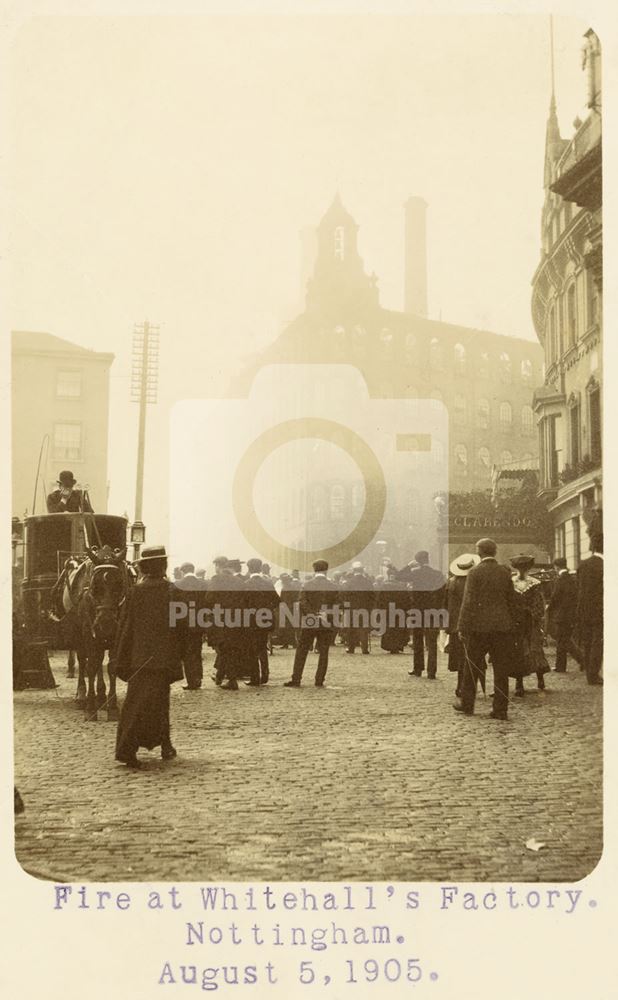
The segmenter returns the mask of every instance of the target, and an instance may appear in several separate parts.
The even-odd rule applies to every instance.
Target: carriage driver
[[[48,513],[74,512],[93,512],[87,493],[80,489],[74,489],[77,482],[71,471],[65,470],[60,472],[57,482],[59,488],[50,493],[47,497],[47,507]]]

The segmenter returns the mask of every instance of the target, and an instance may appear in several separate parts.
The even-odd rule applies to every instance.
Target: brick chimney
[[[427,317],[427,259],[426,236],[426,217],[427,203],[421,197],[409,197],[405,204],[404,268],[404,311],[423,317]]]

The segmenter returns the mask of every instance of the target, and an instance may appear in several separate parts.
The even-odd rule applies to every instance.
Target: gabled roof
[[[114,357],[112,353],[99,352],[87,349],[79,345],[46,332],[34,331],[12,331],[12,353],[30,353],[83,355],[88,358],[112,361]]]

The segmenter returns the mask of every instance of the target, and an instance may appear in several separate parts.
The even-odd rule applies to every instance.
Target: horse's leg
[[[95,649],[94,642],[89,642],[87,648],[86,657],[87,691],[85,711],[85,721],[97,721],[97,704],[95,692],[95,680],[97,673],[97,654]]]
[[[98,643],[96,645],[96,696],[97,708],[103,707],[106,701],[106,688],[104,674],[103,664],[105,656],[105,648]]]
[[[108,656],[108,660],[107,669],[109,681],[109,690],[107,702],[107,717],[108,721],[117,721],[119,716],[116,694],[116,671],[114,658],[110,649]]]
[[[71,647],[68,652],[68,670],[67,677],[71,679],[75,677],[75,665],[76,657],[75,650]]]
[[[78,680],[75,698],[78,708],[85,708],[87,691],[86,687],[87,661],[86,648],[84,643],[80,640],[75,646],[78,666]]]

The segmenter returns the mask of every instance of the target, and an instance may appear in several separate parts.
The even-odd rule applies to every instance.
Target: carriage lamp
[[[12,561],[13,568],[14,567],[18,566],[17,551],[19,544],[23,542],[23,524],[18,517],[14,516],[11,521],[11,529]]]
[[[133,553],[134,561],[139,559],[140,549],[145,540],[145,525],[141,520],[137,520],[132,523],[130,530],[130,541],[133,547]]]

